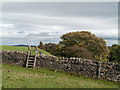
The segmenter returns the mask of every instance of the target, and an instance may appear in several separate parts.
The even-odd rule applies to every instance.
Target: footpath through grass
[[[67,73],[63,73],[51,71],[47,69],[39,68],[34,69],[30,68],[26,68],[18,66],[9,65],[3,64],[2,71],[2,87],[5,88],[118,88],[118,83],[110,82],[108,81],[96,80],[88,78],[80,77],[75,76],[66,74]]]
[[[0,50],[5,50],[18,51],[27,52],[28,51],[28,47],[18,46],[13,46],[1,45],[0,48],[1,46]],[[47,55],[51,55],[51,54],[43,50],[38,48],[38,53],[41,52],[43,54]],[[31,54],[34,55],[35,55],[36,49],[35,51],[35,47],[31,47]]]

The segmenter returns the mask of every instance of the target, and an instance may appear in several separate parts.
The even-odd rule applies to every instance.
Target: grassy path
[[[2,76],[3,84],[2,82],[3,86],[1,87],[8,88],[116,88],[118,87],[118,83],[111,82],[107,81],[96,80],[88,78],[73,76],[74,75],[70,75],[63,73],[56,72],[41,68],[37,69],[27,68],[17,66],[9,65],[4,64],[2,68]]]

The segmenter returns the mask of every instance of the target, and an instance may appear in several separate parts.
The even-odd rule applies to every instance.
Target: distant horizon
[[[40,45],[38,44],[3,44],[1,45],[12,46],[19,45],[23,45],[27,46],[28,45],[33,46]],[[111,46],[115,44],[109,45],[106,44],[106,46]],[[120,44],[115,43],[118,45]],[[48,42],[51,43],[53,42]],[[42,43],[45,44],[47,43]]]

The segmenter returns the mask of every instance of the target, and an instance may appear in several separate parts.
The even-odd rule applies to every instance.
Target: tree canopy
[[[71,46],[65,47],[64,52],[64,54],[68,57],[76,57],[88,59],[93,59],[93,57],[92,53],[87,50],[86,48],[78,46],[79,45],[73,45],[75,46]]]
[[[112,45],[112,47],[110,49],[110,55],[109,59],[110,61],[119,62],[120,64],[120,45],[117,45],[116,44]]]
[[[40,41],[40,45],[39,43],[38,48],[43,49],[44,51],[45,47],[42,41]]]
[[[91,32],[86,31],[83,31],[79,32],[73,32],[67,33],[61,36],[62,42],[61,40],[59,44],[63,46],[65,48],[71,46],[78,45],[79,47],[83,47],[87,49],[90,53],[92,53],[94,59],[103,61],[107,61],[108,60],[107,58],[109,55],[109,50],[107,46],[106,47],[106,42],[101,38],[96,37],[93,33],[92,35]]]
[[[61,45],[53,43],[49,43],[43,44],[43,42],[41,40],[40,43],[38,46],[39,48],[44,50],[54,55],[58,56],[61,51],[58,51],[62,49],[58,49],[61,47],[59,46]]]

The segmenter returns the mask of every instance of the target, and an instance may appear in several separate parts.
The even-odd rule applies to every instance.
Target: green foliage
[[[60,41],[60,45],[61,45],[65,48],[70,46],[79,45],[77,46],[86,48],[89,52],[92,52],[93,56],[94,59],[96,60],[100,60],[101,57],[101,61],[108,61],[107,57],[109,56],[109,50],[107,46],[106,47],[106,42],[101,38],[97,38],[94,34],[90,34],[92,33],[87,31],[82,31],[80,32],[72,32],[65,34],[62,36],[61,37],[62,41]]]
[[[112,47],[110,49],[110,55],[109,60],[115,62],[119,62],[120,64],[120,45],[117,45],[116,44],[112,45]]]
[[[15,46],[11,46],[3,45],[2,46],[1,50],[5,50],[18,51],[27,52],[28,51],[28,47]],[[47,55],[51,55],[51,54],[43,50],[38,48],[38,53],[41,52],[43,54]],[[31,54],[35,55],[36,52],[35,47],[31,47]]]
[[[30,68],[26,68],[18,66],[10,65],[3,64],[2,67],[2,87],[5,88],[117,88],[119,84],[118,83],[114,83],[114,82],[98,80],[84,77],[82,76],[78,77],[73,75],[66,74],[66,73],[51,71],[47,69],[41,68],[36,68],[34,69]]]
[[[44,51],[45,47],[42,41],[40,41],[40,45],[38,45],[38,48],[43,49]]]
[[[86,48],[78,46],[79,45],[75,45],[73,46],[69,46],[65,47],[64,52],[64,54],[68,57],[79,57],[89,59],[93,59],[93,57],[92,53],[87,50]]]
[[[57,55],[57,51],[60,46],[59,44],[51,43],[47,43],[49,44],[45,44],[45,50],[50,53],[54,55]]]
[[[44,45],[40,40],[40,43],[39,48],[44,50],[52,54],[53,55],[54,55],[58,56],[60,52],[60,45],[59,44],[51,43],[47,43]]]

